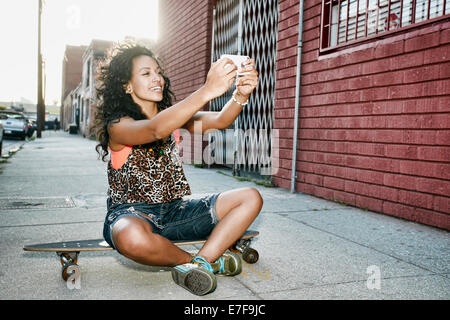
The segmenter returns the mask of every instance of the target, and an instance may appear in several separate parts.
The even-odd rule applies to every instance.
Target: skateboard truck
[[[251,239],[241,239],[237,241],[233,247],[235,250],[239,251],[242,255],[243,260],[247,262],[248,263],[253,264],[257,262],[259,258],[259,256],[258,252],[254,249],[250,247],[251,241]]]
[[[62,278],[66,281],[68,280],[70,276],[74,271],[73,269],[71,273],[68,272],[68,268],[72,266],[78,268],[80,267],[77,264],[78,256],[80,252],[56,252],[56,254],[60,257],[60,261],[62,265]]]

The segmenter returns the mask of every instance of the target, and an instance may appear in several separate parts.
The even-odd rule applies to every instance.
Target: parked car
[[[2,120],[3,124],[4,136],[18,136],[24,141],[29,131],[28,127],[28,123],[27,119],[23,114],[19,112],[9,111],[2,111],[1,114],[7,116],[8,119]]]
[[[35,132],[37,128],[36,121],[31,119],[27,119],[28,125],[28,131],[27,135],[28,137],[32,137],[34,132]]]

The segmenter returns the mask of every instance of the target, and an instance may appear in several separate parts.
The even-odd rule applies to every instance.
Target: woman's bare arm
[[[203,133],[211,129],[224,129],[228,128],[242,111],[242,106],[236,103],[231,99],[224,105],[224,106],[220,112],[206,111],[201,111],[197,112],[194,116],[185,123],[182,128],[187,130],[191,133]],[[201,122],[201,132],[195,132],[195,122]],[[245,102],[249,97],[237,97],[240,101]]]
[[[231,85],[236,75],[236,68],[224,68],[225,64],[230,64],[231,60],[227,59],[220,59],[212,65],[207,77],[205,84],[198,90],[185,99],[169,108],[162,111],[152,118],[144,120],[135,120],[129,117],[124,117],[118,122],[113,124],[109,127],[110,141],[110,146],[113,150],[119,148],[124,145],[134,145],[148,143],[167,137],[175,130],[183,126],[198,111],[209,101],[218,96],[222,95]]]
[[[191,133],[203,133],[208,130],[213,129],[225,129],[229,127],[242,111],[242,106],[231,98],[223,107],[220,112],[202,111],[197,112],[192,118],[183,125],[183,129],[187,130]],[[234,98],[241,103],[246,102],[258,83],[258,72],[254,68],[254,59],[249,59],[248,61],[244,62],[242,72],[247,72],[247,75],[238,78],[236,85],[236,90],[233,94]],[[197,128],[201,128],[201,132],[193,132]],[[195,122],[201,122],[201,126],[196,126]]]
[[[176,129],[180,127],[199,110],[202,106],[208,102],[205,94],[199,89],[189,97],[167,109],[163,110],[151,119],[139,120],[135,120],[129,117],[122,117],[119,122],[113,124],[109,127],[110,143],[113,150],[116,145],[135,145],[149,143],[163,138],[169,135]]]

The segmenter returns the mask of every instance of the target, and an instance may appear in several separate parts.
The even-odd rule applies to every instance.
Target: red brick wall
[[[182,100],[189,95],[203,84],[210,66],[211,52],[212,17],[213,11],[211,1],[197,0],[188,2],[173,0],[160,1],[160,17],[159,52],[164,61],[165,67],[177,96],[178,100]]]
[[[65,99],[70,92],[77,87],[81,80],[82,76],[83,62],[82,58],[83,54],[87,47],[85,46],[71,46],[67,45],[66,48],[63,62],[62,87],[62,92],[61,103],[63,103]]]
[[[213,4],[213,0],[196,0],[190,1],[168,0],[159,1],[159,34],[158,45],[156,50],[163,62],[165,71],[171,82],[172,91],[176,94],[177,101],[181,101],[203,85],[206,79],[207,73],[210,67],[211,53],[211,42],[212,26]],[[198,149],[196,154],[202,155],[202,144],[198,144]],[[186,154],[187,150],[183,150],[184,156],[190,158],[194,161],[193,155]],[[208,110],[208,106],[205,106],[204,110]],[[192,147],[195,143],[192,141]]]
[[[335,53],[319,54],[321,0],[306,0],[304,14],[300,115],[299,119],[296,190],[305,193],[402,218],[450,230],[450,18],[402,31]],[[277,69],[277,87],[275,107],[275,128],[280,129],[280,171],[273,181],[283,188],[290,188],[295,87],[299,0],[280,0],[280,12]]]

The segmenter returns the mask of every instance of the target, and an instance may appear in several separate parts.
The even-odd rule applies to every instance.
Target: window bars
[[[445,15],[450,14],[450,9],[449,0],[323,0],[322,13],[321,44],[321,49],[325,49],[335,47],[353,41],[401,28]]]
[[[241,113],[230,128],[220,133],[211,134],[209,138],[223,144],[223,150],[214,149],[215,162],[225,159],[221,164],[234,168],[232,173],[240,175],[241,170],[251,174],[264,175],[271,175],[271,154],[273,130],[273,116],[275,92],[276,68],[276,51],[278,24],[278,0],[273,0],[218,0],[215,8],[213,26],[212,60],[216,61],[223,54],[238,54],[247,55],[255,59],[255,66],[259,73],[259,85],[251,95],[248,105],[244,107]],[[235,85],[223,96],[212,101],[210,105],[210,111],[220,111],[224,104],[230,99]]]

